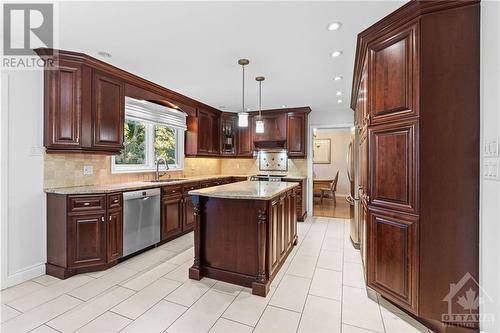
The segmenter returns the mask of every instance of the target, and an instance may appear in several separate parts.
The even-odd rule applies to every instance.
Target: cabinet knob
[[[102,222],[106,221],[105,220],[104,216],[102,216],[101,219]]]
[[[115,199],[114,198],[113,203],[117,203],[120,201],[117,199]]]
[[[83,202],[83,206],[88,206],[91,204],[89,202],[85,202],[84,204]]]
[[[112,221],[112,216],[109,216],[109,221]]]

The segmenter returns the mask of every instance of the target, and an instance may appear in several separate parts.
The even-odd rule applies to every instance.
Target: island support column
[[[202,278],[201,271],[200,273],[201,267],[200,246],[201,236],[201,232],[200,228],[201,224],[201,215],[200,196],[192,196],[193,205],[194,223],[195,223],[194,230],[194,259],[193,266],[189,270],[189,275],[188,275],[190,279],[199,280]]]
[[[262,208],[258,210],[258,214],[257,218],[258,228],[257,230],[258,234],[258,273],[256,279],[256,281],[252,283],[252,292],[253,294],[265,297],[269,290],[269,285],[265,267],[267,252],[266,254],[268,216],[267,211],[267,203],[266,201]]]

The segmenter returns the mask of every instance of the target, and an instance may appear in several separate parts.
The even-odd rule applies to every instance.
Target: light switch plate
[[[487,140],[485,140],[484,145],[484,152],[483,156],[486,158],[493,157],[498,157],[499,155],[499,141],[498,137],[493,139]]]
[[[93,173],[93,166],[85,165],[83,168],[83,174],[86,175],[92,175]]]
[[[499,180],[499,159],[497,158],[491,158],[489,159],[485,159],[483,167],[483,173],[484,179],[491,180]]]

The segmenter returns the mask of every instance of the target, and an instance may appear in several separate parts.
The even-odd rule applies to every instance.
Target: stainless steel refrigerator
[[[347,156],[347,172],[350,183],[350,193],[346,199],[350,205],[350,238],[353,245],[356,249],[360,249],[360,231],[359,196],[358,192],[359,182],[358,157],[359,158],[358,146],[359,134],[357,129],[353,128],[351,131],[351,138],[348,149]]]

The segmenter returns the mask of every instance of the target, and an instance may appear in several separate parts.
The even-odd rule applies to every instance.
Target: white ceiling
[[[246,67],[246,105],[252,109],[258,108],[258,86],[254,76],[261,75],[267,77],[263,84],[263,109],[278,108],[285,104],[289,107],[309,105],[316,112],[339,112],[348,109],[357,34],[403,4],[399,1],[259,2],[121,2],[64,2],[59,4],[59,48],[83,52],[217,108],[229,111],[241,110],[241,68],[237,63],[238,58],[248,58],[251,64]],[[328,31],[326,26],[335,21],[342,21],[342,27],[337,31]],[[343,103],[338,105],[335,93],[339,90],[343,92]],[[333,50],[343,50],[343,55],[337,58],[329,57]],[[99,51],[109,52],[113,57],[104,58],[97,55]],[[345,78],[340,81],[333,81],[335,74]]]

